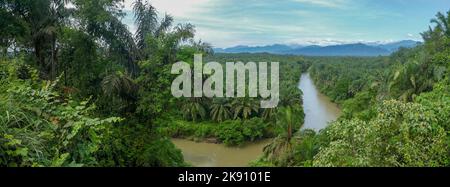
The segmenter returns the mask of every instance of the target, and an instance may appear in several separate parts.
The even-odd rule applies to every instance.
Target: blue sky
[[[167,13],[173,15],[177,23],[193,23],[196,27],[196,38],[212,44],[216,47],[227,47],[241,45],[296,44],[309,44],[326,45],[359,42],[387,42],[407,39],[420,40],[420,33],[427,29],[430,21],[438,11],[445,12],[450,10],[450,0],[149,0],[161,14]],[[132,19],[132,14],[122,20],[128,24],[131,30],[135,30]],[[125,0],[125,9],[130,11],[133,0]]]

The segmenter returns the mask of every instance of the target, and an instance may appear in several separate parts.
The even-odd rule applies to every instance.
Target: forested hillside
[[[170,85],[175,76],[170,73],[171,65],[177,61],[193,62],[194,54],[200,53],[207,57],[213,53],[208,43],[194,41],[194,26],[190,24],[173,25],[173,19],[170,15],[160,18],[152,5],[136,0],[134,6],[136,33],[131,33],[121,21],[124,15],[119,4],[121,0],[105,1],[75,0],[70,1],[46,0],[1,0],[2,43],[0,77],[1,84],[0,133],[0,166],[186,166],[181,153],[170,141],[169,137],[182,137],[202,141],[208,139],[231,146],[236,146],[248,141],[280,136],[289,138],[303,122],[303,114],[301,104],[301,92],[296,88],[302,69],[299,61],[280,65],[283,72],[280,109],[260,109],[258,98],[174,98],[170,92]],[[281,117],[289,123],[276,122]]]
[[[276,54],[295,55],[318,56],[386,56],[396,51],[400,48],[411,48],[417,46],[421,42],[410,40],[405,40],[401,41],[381,44],[379,43],[358,43],[344,44],[323,46],[313,45],[288,45],[278,44],[262,46],[238,46],[227,48],[214,48],[213,50],[217,53],[265,53]]]

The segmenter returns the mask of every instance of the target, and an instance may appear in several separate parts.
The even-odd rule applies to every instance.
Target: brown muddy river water
[[[182,150],[185,160],[194,166],[199,167],[243,167],[248,166],[248,163],[259,158],[262,154],[263,147],[268,144],[271,140],[265,140],[254,143],[249,143],[242,147],[228,147],[222,144],[200,143],[182,139],[172,139],[172,141],[176,146]],[[337,119],[340,114],[340,111],[336,104],[332,103],[328,98],[319,92],[310,77],[308,73],[302,75],[299,87],[303,92],[303,98],[305,115],[305,123],[303,128],[313,129],[318,131],[326,127],[328,123]]]
[[[305,115],[305,122],[303,128],[309,129],[313,129],[317,131],[321,130],[327,126],[329,122],[336,120],[339,116],[341,112],[335,103],[332,103],[328,97],[319,92],[314,83],[310,77],[309,73],[302,74],[301,80],[299,86],[303,93],[303,104]]]
[[[172,139],[172,141],[176,146],[182,150],[184,157],[185,161],[197,167],[243,167],[248,166],[248,163],[252,161],[257,159],[262,153],[264,146],[268,144],[271,140],[265,140],[254,143],[249,143],[242,147],[228,147],[222,144],[204,143],[197,143],[192,141],[181,139]]]

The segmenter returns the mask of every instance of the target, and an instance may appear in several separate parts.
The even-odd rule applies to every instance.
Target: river
[[[173,143],[182,150],[185,160],[194,166],[201,167],[243,167],[248,166],[248,163],[258,158],[262,153],[264,146],[268,144],[271,140],[265,140],[254,143],[249,143],[242,147],[227,147],[221,144],[203,143],[199,143],[182,139],[172,139]],[[340,111],[336,104],[332,103],[328,98],[319,92],[311,79],[309,74],[307,72],[301,76],[299,87],[303,92],[303,102],[305,114],[305,123],[303,128],[313,129],[317,131],[326,127],[328,123],[335,120],[340,115]]]
[[[172,141],[176,146],[182,150],[184,157],[186,161],[194,166],[199,167],[243,167],[248,166],[248,163],[252,161],[257,159],[262,153],[264,146],[268,144],[271,140],[265,140],[254,143],[249,143],[241,147],[228,147],[222,144],[202,143],[193,142],[188,140],[182,139],[172,139]]]
[[[341,113],[340,110],[335,103],[332,103],[328,97],[323,94],[319,92],[311,78],[309,73],[305,73],[301,76],[301,80],[299,86],[303,93],[303,104],[305,116],[305,122],[303,128],[308,129],[313,129],[318,131],[326,127],[328,123],[333,121],[337,119]]]

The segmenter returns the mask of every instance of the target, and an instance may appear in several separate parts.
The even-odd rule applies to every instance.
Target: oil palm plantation
[[[290,86],[290,87],[285,86],[287,87],[281,89],[281,99],[280,103],[282,106],[286,106],[301,105],[303,101],[302,100],[302,92],[298,88]],[[295,85],[295,83],[292,84]]]
[[[267,122],[269,122],[275,120],[277,112],[277,108],[263,108],[265,109],[260,109],[262,110],[261,114],[261,118],[262,118]]]
[[[245,119],[243,120],[249,119],[253,116],[257,115],[259,111],[259,104],[254,99],[250,98],[236,98],[232,103],[233,109],[235,110],[231,111],[234,113],[234,119]]]
[[[231,106],[231,105],[226,99],[220,98],[218,98],[214,100],[210,108],[211,109],[210,112],[211,119],[217,122],[222,122],[227,120],[232,119],[232,113],[230,112]]]
[[[202,98],[197,98],[193,97],[191,98],[186,98],[183,104],[182,109],[183,114],[185,119],[187,120],[191,120],[195,122],[196,122],[200,119],[202,120],[206,119],[207,115],[207,112],[204,106],[204,99]]]

